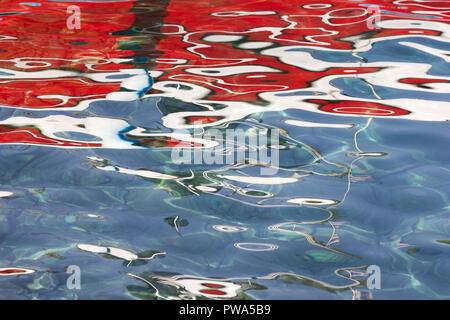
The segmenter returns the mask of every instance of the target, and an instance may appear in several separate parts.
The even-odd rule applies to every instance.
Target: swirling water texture
[[[321,4],[298,1],[296,7],[285,1],[222,1],[219,7],[212,1],[79,1],[81,28],[68,28],[68,3],[59,0],[0,5],[0,197],[0,298],[165,299],[449,299],[450,241],[448,142],[450,32],[447,3],[432,1],[326,1]],[[259,166],[243,161],[232,164],[174,163],[173,151],[178,145],[193,153],[198,146],[234,154],[239,146],[195,136],[195,129],[240,130],[249,138],[254,132],[279,133],[277,174],[261,177]],[[371,290],[366,287],[368,265],[381,267],[381,289]],[[81,268],[81,289],[75,291],[66,286],[70,264]]]

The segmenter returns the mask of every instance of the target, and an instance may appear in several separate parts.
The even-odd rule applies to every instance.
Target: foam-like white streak
[[[245,176],[219,175],[219,177],[234,181],[252,184],[263,184],[276,185],[280,184],[293,183],[298,181],[298,179],[294,178],[272,177],[257,177]]]
[[[320,123],[306,121],[294,120],[286,120],[285,123],[291,125],[303,127],[320,128],[332,128],[349,129],[353,127],[355,125],[351,124],[340,124]]]
[[[437,16],[436,15],[447,17],[450,17],[450,11],[448,10],[444,10],[446,11],[412,11],[413,14],[431,15]]]
[[[221,43],[226,42],[230,42],[237,41],[243,38],[243,36],[235,35],[210,35],[205,37],[204,36],[203,40],[209,42]]]
[[[103,148],[122,149],[128,149],[139,148],[138,146],[134,146],[129,142],[120,139],[118,133],[130,125],[124,120],[97,117],[79,118],[75,118],[63,115],[53,115],[43,118],[13,117],[0,121],[0,125],[5,125],[17,127],[24,127],[31,126],[39,128],[43,135],[46,137],[69,142],[87,143],[90,141],[79,141],[72,139],[66,139],[56,135],[57,133],[72,132],[93,135],[102,141],[93,141],[90,143],[101,143]],[[65,147],[63,146],[54,146],[57,147]]]
[[[274,11],[226,11],[222,12],[215,12],[210,15],[224,17],[236,17],[243,16],[262,15],[274,15],[277,13]]]
[[[265,41],[248,41],[250,42],[245,42],[237,46],[241,49],[260,49],[268,47],[274,44],[273,42]]]
[[[106,166],[102,167],[100,166],[96,166],[96,168],[101,170],[117,172],[125,174],[139,176],[145,178],[157,179],[168,180],[175,180],[179,178],[176,176],[164,174],[157,172],[149,170],[136,170],[130,169],[114,166]]]
[[[79,75],[79,73],[74,71],[54,70],[45,70],[30,72],[20,71],[9,69],[4,68],[0,68],[0,79],[49,79],[69,77],[74,77]],[[7,74],[1,74],[5,72]]]
[[[404,41],[400,41],[399,44],[417,49],[418,50],[425,52],[440,58],[447,62],[450,62],[450,58],[449,53],[450,55],[450,50],[445,50],[432,48],[427,46],[416,43]]]
[[[437,31],[443,32],[438,38],[434,37],[442,41],[449,41],[450,35],[450,25],[447,23],[433,21],[429,21],[409,19],[394,19],[390,20],[384,20],[377,22],[377,27],[385,29],[419,29]],[[446,37],[448,39],[442,39]],[[375,38],[370,40],[376,40]]]
[[[267,72],[272,73],[281,72],[283,71],[269,67],[258,65],[245,65],[241,66],[231,66],[227,67],[207,68],[188,68],[183,71],[194,74],[201,75],[219,77],[249,73]]]
[[[0,198],[3,197],[7,197],[13,195],[13,193],[8,191],[0,191]]]

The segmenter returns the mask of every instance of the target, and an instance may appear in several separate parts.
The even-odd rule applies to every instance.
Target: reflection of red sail
[[[394,19],[419,19],[423,21],[443,21],[443,17],[413,13],[421,8],[422,1],[408,1],[408,6],[395,5],[400,1],[384,0],[370,1],[371,10],[359,4],[339,0],[321,4],[303,0],[293,4],[289,1],[277,0],[253,2],[226,0],[217,5],[211,5],[211,1],[201,1],[189,2],[189,7],[183,0],[173,0],[168,7],[168,16],[164,19],[169,37],[159,42],[158,49],[164,53],[159,60],[158,69],[165,72],[158,80],[190,83],[211,89],[207,99],[215,101],[239,101],[265,103],[259,95],[262,93],[307,88],[315,81],[325,76],[369,73],[376,73],[380,68],[360,67],[350,70],[336,63],[335,67],[320,71],[303,69],[283,62],[278,57],[266,55],[259,50],[266,47],[298,45],[338,50],[352,50],[353,43],[345,38],[354,36],[375,38],[413,34],[434,36],[439,35],[439,31],[412,25],[404,28],[390,29],[375,29],[372,24],[378,20]],[[358,112],[346,113],[372,116],[393,116],[409,114],[405,109],[379,103],[366,108],[370,103],[361,101]],[[345,110],[353,110],[355,102],[340,101],[341,107],[337,113],[346,114]],[[318,110],[334,113],[336,109],[323,107]],[[435,3],[430,3],[429,11],[436,7],[437,14],[440,7]],[[396,112],[380,112],[381,109],[392,110]],[[266,70],[259,69],[254,66],[264,66]],[[245,65],[250,67],[244,72]],[[178,31],[178,35],[172,35]]]
[[[210,1],[189,2],[189,7],[183,0],[172,0],[167,9],[167,13],[149,8],[161,6],[162,1],[143,5],[139,1],[75,2],[81,13],[81,28],[71,30],[67,25],[69,2],[42,1],[38,6],[14,1],[3,1],[0,6],[4,14],[0,23],[2,34],[0,41],[0,67],[4,71],[0,76],[0,105],[32,109],[74,107],[84,100],[105,99],[109,93],[120,91],[122,82],[120,77],[92,81],[87,75],[131,69],[132,65],[123,60],[136,54],[155,56],[144,49],[155,45],[155,39],[161,39],[161,33],[170,35],[159,42],[158,49],[162,54],[156,69],[164,72],[159,81],[174,81],[191,83],[210,89],[209,100],[263,102],[258,95],[264,92],[275,92],[309,87],[312,82],[329,75],[344,75],[347,69],[337,66],[321,71],[304,70],[281,61],[277,57],[260,54],[259,46],[290,46],[295,45],[342,50],[352,49],[352,42],[345,39],[352,36],[364,36],[370,34],[371,38],[402,35],[417,31],[424,35],[439,35],[439,31],[425,28],[385,29],[374,30],[371,26],[380,14],[348,1],[334,1],[330,4],[317,4],[302,0],[293,5],[289,2],[278,0],[259,2],[247,2],[228,0],[212,5]],[[393,0],[378,0],[371,2],[372,7],[389,8],[389,13],[381,13],[381,19],[411,19],[413,11],[422,8],[423,3],[419,1],[406,1],[408,6],[395,5]],[[132,27],[141,32],[146,40],[140,41],[122,32]],[[209,36],[241,37],[240,42],[220,41],[208,41]],[[378,72],[379,68],[359,67],[353,74]],[[439,13],[443,6],[437,2],[427,2],[427,10],[435,10]],[[429,14],[419,16],[422,21],[443,21]],[[166,14],[162,27],[151,11],[158,11],[156,15],[160,20]],[[52,74],[54,70],[70,72]]]
[[[163,117],[164,125],[171,129],[199,125],[207,126],[245,117],[260,110],[255,107],[272,107],[276,111],[292,108],[341,115],[391,117],[432,120],[440,119],[436,114],[442,101],[433,101],[433,112],[429,110],[426,99],[418,108],[411,99],[402,102],[346,96],[335,97],[336,88],[328,85],[330,81],[337,78],[377,76],[394,65],[394,60],[389,67],[362,63],[354,65],[311,58],[307,61],[286,61],[284,54],[266,53],[265,48],[293,48],[292,50],[352,52],[356,43],[348,38],[368,39],[373,42],[383,39],[415,35],[439,37],[444,31],[427,24],[448,21],[441,3],[427,2],[427,14],[418,14],[424,4],[420,1],[373,0],[371,9],[378,5],[382,11],[369,10],[361,4],[338,0],[328,4],[318,4],[303,0],[292,3],[280,0],[249,2],[225,0],[218,4],[208,0],[194,1],[172,0],[166,8],[167,1],[161,0],[150,2],[118,1],[71,2],[43,1],[38,4],[4,0],[0,5],[2,12],[0,42],[0,106],[41,110],[52,109],[82,110],[95,100],[134,100],[143,95],[150,85],[147,69],[154,70],[159,77],[151,94],[158,95],[170,86],[173,90],[163,96],[186,99],[183,83],[204,90],[202,95],[185,101],[214,106],[212,111],[173,112]],[[101,142],[72,141],[48,136],[37,123],[30,121],[22,125],[6,122],[0,133],[0,143],[24,143],[71,147],[80,146],[105,147]],[[422,71],[417,74],[407,74],[394,80],[395,84],[426,90],[444,87],[448,81],[439,77],[434,78]],[[73,3],[80,8],[81,28],[72,30],[67,25],[67,8]],[[177,139],[150,137],[134,145],[173,147]],[[377,19],[402,23],[386,28],[372,28]],[[70,131],[68,126],[62,126],[61,131]],[[329,82],[313,86],[323,79]],[[112,128],[111,122],[104,128]]]
[[[75,107],[80,101],[105,98],[108,93],[119,91],[123,80],[119,77],[92,81],[89,76],[96,73],[111,73],[135,67],[125,62],[124,58],[133,56],[134,52],[120,47],[120,43],[126,43],[132,37],[121,35],[117,35],[113,33],[129,29],[133,24],[136,16],[131,12],[134,2],[130,1],[104,2],[75,2],[80,9],[81,29],[71,29],[66,25],[69,14],[66,9],[74,3],[49,1],[42,1],[38,6],[14,1],[3,1],[0,5],[1,12],[7,12],[0,21],[1,34],[0,39],[0,84],[0,105],[5,106],[35,109],[48,108]]]
[[[0,41],[4,50],[0,54],[0,59],[4,60],[20,57],[29,57],[70,59],[89,58],[95,59],[102,58],[118,58],[132,55],[131,51],[118,50],[118,41],[130,39],[128,37],[111,35],[111,33],[129,28],[134,20],[134,15],[128,12],[133,7],[133,2],[114,2],[110,3],[76,2],[80,9],[81,28],[70,30],[67,25],[68,14],[66,9],[74,3],[47,1],[42,1],[38,7],[14,1],[2,1],[0,7],[2,12],[16,13],[11,15],[3,15],[0,24],[2,35],[7,35],[16,39]],[[70,62],[59,62],[56,66],[72,67]]]
[[[2,14],[0,21],[0,106],[42,110],[66,108],[70,110],[85,109],[91,101],[108,98],[122,89],[128,100],[148,86],[148,75],[145,69],[151,66],[152,62],[139,62],[141,70],[136,68],[133,58],[136,54],[151,56],[158,54],[154,49],[158,36],[153,37],[136,46],[130,29],[153,25],[156,32],[164,13],[165,0],[160,0],[138,5],[138,1],[120,1],[59,2],[50,0],[37,3],[30,3],[14,1],[1,1],[0,6]],[[93,125],[86,127],[83,119],[56,116],[47,122],[44,118],[30,118],[25,121],[12,117],[2,122],[0,129],[0,144],[27,144],[60,147],[116,147],[119,140],[118,132],[104,132],[100,129],[93,134],[98,140],[91,141],[54,135],[75,132],[79,134],[91,134]],[[67,21],[72,12],[67,10],[70,5],[76,5],[80,10],[80,28],[73,29],[67,25]],[[112,120],[104,127],[114,131],[123,129],[129,125],[125,122],[118,124]],[[167,145],[174,145],[176,141],[166,137],[160,138]],[[112,99],[119,100],[122,96],[116,94]],[[131,88],[127,87],[126,82],[131,80]],[[136,86],[136,82],[143,83]]]
[[[54,79],[42,80],[38,79],[34,80],[12,80],[0,81],[1,85],[0,90],[0,103],[5,105],[18,107],[25,106],[31,106],[35,109],[54,107],[71,107],[76,105],[80,101],[86,99],[105,98],[107,94],[116,91],[120,90],[120,84],[108,83],[96,83],[88,79],[74,78],[68,78],[66,79]]]

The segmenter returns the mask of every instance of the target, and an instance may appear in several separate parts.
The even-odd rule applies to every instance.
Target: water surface
[[[348,1],[338,0],[313,3],[306,1],[121,1],[71,1],[9,2],[0,5],[0,299],[448,299],[450,295],[449,130],[449,73],[450,35],[448,2],[401,0]],[[174,161],[174,151],[182,149],[190,155],[201,148],[235,156],[240,148],[249,149],[254,132],[280,137],[270,151],[279,153],[278,163],[240,159],[232,163],[181,163]],[[228,130],[241,130],[248,144],[235,144],[198,135],[212,128],[223,134]],[[81,290],[67,288],[68,266],[78,266],[81,271]],[[381,268],[381,289],[367,289],[369,265]],[[66,11],[71,4],[79,7],[80,26],[74,28],[73,11]],[[263,175],[261,169],[272,166],[276,173]]]

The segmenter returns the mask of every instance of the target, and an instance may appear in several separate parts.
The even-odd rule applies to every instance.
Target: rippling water
[[[353,1],[222,1],[80,1],[0,2],[0,299],[219,299],[450,299],[449,144],[450,4],[445,1],[393,0]],[[222,134],[227,130],[238,130],[248,139],[257,132],[267,136],[278,134],[278,143],[269,145],[280,155],[276,162],[252,162],[244,157],[231,164],[174,161],[174,151],[184,151],[191,157],[197,150],[214,149],[222,155],[236,155],[239,148],[251,149],[250,143],[232,144],[197,134],[212,128]],[[71,265],[81,268],[81,289],[66,286]],[[380,267],[380,288],[369,289],[370,266]],[[275,169],[271,175],[262,175],[263,169]]]

